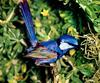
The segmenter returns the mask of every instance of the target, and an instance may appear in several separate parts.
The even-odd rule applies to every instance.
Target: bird
[[[34,24],[32,20],[32,17],[29,7],[27,0],[20,0],[19,6],[20,6],[21,11],[23,20],[24,20],[26,27],[28,38],[31,45],[30,46],[27,50],[28,53],[27,53],[25,57],[28,58],[30,58],[35,61],[35,63],[37,66],[46,64],[55,63],[58,59],[62,58],[63,55],[67,53],[70,49],[76,49],[78,46],[78,39],[77,39],[74,37],[67,34],[65,34],[54,40],[51,39],[46,41],[39,42],[36,36],[35,31]]]

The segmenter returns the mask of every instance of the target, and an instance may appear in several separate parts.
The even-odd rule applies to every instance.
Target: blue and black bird
[[[28,37],[29,39],[29,41],[31,44],[30,48],[28,48],[28,55],[27,53],[26,57],[30,57],[31,58],[34,60],[36,65],[40,65],[44,64],[53,63],[57,61],[59,59],[71,49],[74,49],[78,47],[78,40],[72,36],[68,35],[63,35],[59,37],[59,38],[55,40],[51,40],[40,42],[39,43],[37,38],[36,38],[34,26],[32,19],[32,18],[29,7],[27,0],[20,0],[20,8],[22,13],[23,19],[25,23]]]

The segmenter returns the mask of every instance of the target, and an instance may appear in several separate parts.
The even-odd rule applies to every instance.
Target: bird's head
[[[77,48],[78,46],[78,41],[75,37],[68,35],[64,35],[60,37],[60,39],[59,37],[57,41],[59,45],[59,47],[63,52],[64,53],[65,53],[71,49]]]

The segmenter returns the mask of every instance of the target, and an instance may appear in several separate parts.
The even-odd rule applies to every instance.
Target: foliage
[[[49,65],[54,65],[54,67],[49,67],[43,68],[45,67],[39,67],[35,66],[33,61],[29,60],[27,60],[23,57],[25,54],[25,50],[28,46],[29,45],[27,39],[24,23],[22,19],[22,18],[18,2],[18,0],[0,0],[0,82],[17,83],[28,83],[26,82],[33,83],[41,83],[41,81],[44,83],[53,83],[51,82],[58,83],[92,83],[90,82],[96,83],[100,83],[100,53],[100,4],[99,0],[28,0],[33,19],[36,32],[36,36],[38,37],[39,41],[42,41],[51,39],[55,39],[64,34],[69,34],[79,39],[79,48],[74,55],[74,51],[76,50],[71,51],[62,58],[55,63]]]

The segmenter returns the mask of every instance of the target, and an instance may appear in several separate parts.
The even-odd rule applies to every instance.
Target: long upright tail
[[[19,2],[21,10],[24,21],[26,26],[28,37],[33,48],[34,47],[35,47],[37,43],[37,39],[35,33],[35,31],[33,23],[32,18],[29,7],[27,0],[20,0],[20,4]]]

